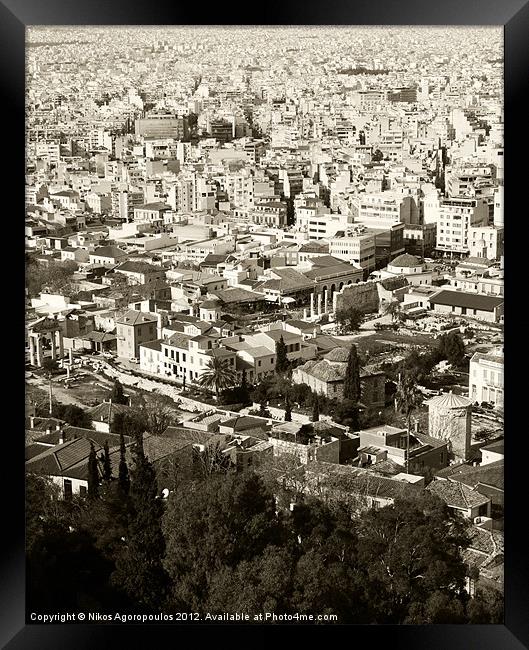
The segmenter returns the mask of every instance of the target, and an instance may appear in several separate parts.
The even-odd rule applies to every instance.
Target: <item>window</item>
[[[82,485],[79,488],[79,493],[81,497],[83,497],[87,496],[87,487]]]
[[[69,479],[64,479],[64,484],[63,482],[64,488],[64,498],[68,500],[71,499],[73,492],[72,485],[72,481]]]

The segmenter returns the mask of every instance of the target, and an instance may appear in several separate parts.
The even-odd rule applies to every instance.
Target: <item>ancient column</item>
[[[305,308],[304,307],[303,314],[303,320],[307,320],[308,310]]]
[[[318,294],[317,306],[317,310],[318,316],[321,316],[322,314],[322,295],[320,294]]]
[[[57,331],[59,350],[59,357],[62,358],[64,357],[63,335],[61,329]]]
[[[32,334],[30,334],[29,337],[29,342],[30,360],[30,364],[35,367],[35,343],[34,338]]]
[[[315,314],[315,294],[313,293],[311,293],[310,298],[310,302],[311,318],[314,318]]]
[[[43,355],[42,342],[40,334],[37,334],[36,346],[37,356],[37,366],[41,368],[43,360]]]
[[[51,356],[54,361],[56,358],[56,349],[55,332],[52,332],[51,335]]]
[[[336,312],[337,306],[337,300],[338,294],[336,291],[333,295],[333,312]]]
[[[328,313],[328,291],[326,288],[324,291],[324,313]]]

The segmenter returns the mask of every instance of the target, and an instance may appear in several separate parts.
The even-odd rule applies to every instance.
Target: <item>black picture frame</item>
[[[9,163],[4,178],[4,198],[13,204],[11,212],[4,212],[6,233],[12,227],[15,256],[7,276],[9,293],[9,344],[4,351],[14,356],[6,361],[5,372],[9,373],[4,402],[14,421],[4,429],[3,501],[14,506],[11,517],[4,516],[0,620],[0,643],[6,648],[88,648],[115,645],[124,646],[123,635],[127,632],[131,648],[148,643],[156,648],[160,633],[167,635],[176,643],[183,628],[175,630],[174,626],[76,625],[25,625],[24,576],[24,476],[19,454],[23,454],[23,404],[16,406],[15,395],[25,380],[21,370],[20,384],[17,368],[23,368],[17,350],[22,348],[23,324],[23,286],[22,251],[18,249],[24,186],[24,119],[25,27],[32,25],[118,25],[281,24],[316,25],[320,24],[383,25],[503,25],[505,37],[505,87],[506,207],[508,224],[519,218],[518,237],[510,235],[507,225],[505,349],[506,479],[505,574],[505,625],[492,626],[355,626],[351,629],[329,626],[311,629],[311,634],[340,632],[353,637],[347,642],[358,644],[365,638],[372,644],[390,642],[393,646],[424,649],[449,648],[453,650],[502,650],[529,647],[529,568],[523,506],[527,489],[524,482],[526,433],[523,420],[518,423],[525,392],[524,380],[517,381],[517,370],[522,370],[523,335],[527,332],[528,319],[520,309],[520,294],[515,283],[522,273],[517,267],[524,258],[524,193],[528,167],[514,153],[522,147],[527,121],[523,92],[529,78],[529,0],[446,0],[437,2],[416,0],[372,0],[312,2],[270,0],[255,6],[216,3],[210,10],[200,3],[122,1],[85,0],[79,3],[68,0],[4,0],[0,5],[0,29],[3,54],[0,60],[3,103],[7,111],[4,134],[11,145],[5,152],[4,161]],[[198,628],[188,627],[186,633],[197,634]]]

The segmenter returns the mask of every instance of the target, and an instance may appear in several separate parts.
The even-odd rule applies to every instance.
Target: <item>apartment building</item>
[[[188,139],[188,123],[185,117],[178,118],[173,115],[163,115],[161,114],[135,120],[135,132],[136,136],[141,136],[149,138],[173,138],[177,140],[184,140]]]
[[[272,200],[268,201],[262,200],[254,206],[249,215],[252,222],[256,224],[284,228],[287,224],[287,206],[285,202]]]
[[[406,195],[387,191],[389,192],[369,193],[362,194],[353,199],[352,209],[356,221],[362,222],[363,220],[376,221],[389,221],[394,223],[415,224],[419,224],[419,209],[415,197],[410,195]]]
[[[375,270],[376,256],[375,235],[372,233],[362,232],[346,231],[343,236],[337,236],[330,239],[329,244],[329,253],[330,255],[354,264],[367,271]]]
[[[469,227],[486,226],[488,222],[488,203],[483,199],[464,198],[450,199],[444,199],[438,200],[436,221],[437,225],[437,238],[436,251],[459,254],[468,254],[470,250],[469,239]]]
[[[504,361],[503,354],[498,352],[492,353],[483,353],[475,352],[470,361],[469,374],[469,398],[474,402],[486,402],[491,403],[498,407],[503,407],[504,393]]]
[[[164,223],[164,213],[171,209],[169,205],[161,202],[153,202],[134,207],[134,221],[141,222],[146,222],[151,224],[155,227],[162,227]]]

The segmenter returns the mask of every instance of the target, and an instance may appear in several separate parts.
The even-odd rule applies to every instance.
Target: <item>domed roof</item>
[[[209,299],[200,304],[200,308],[203,309],[215,309],[219,308],[219,301],[214,299]]]
[[[348,359],[349,352],[346,348],[340,347],[336,347],[324,356],[325,359],[332,362],[342,362],[346,363]]]
[[[472,401],[466,398],[449,392],[432,398],[425,403],[431,406],[438,408],[447,408],[449,409],[466,408],[472,405]]]
[[[398,256],[393,260],[389,264],[389,266],[398,267],[417,267],[423,265],[422,261],[417,257],[407,253],[405,253]]]

